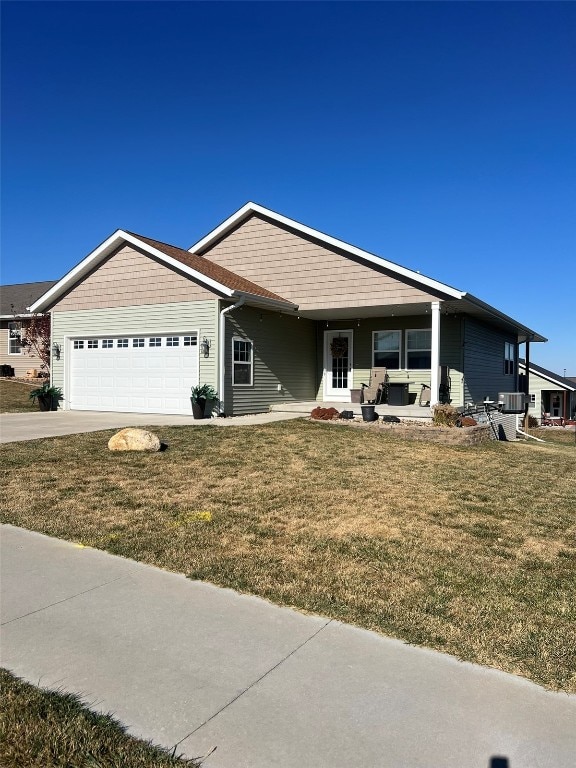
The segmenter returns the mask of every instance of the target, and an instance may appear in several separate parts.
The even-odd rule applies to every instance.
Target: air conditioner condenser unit
[[[507,392],[498,394],[498,404],[502,413],[510,413],[515,414],[524,413],[527,396],[522,392]]]

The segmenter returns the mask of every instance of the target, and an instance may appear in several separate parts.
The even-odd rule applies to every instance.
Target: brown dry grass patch
[[[33,385],[27,383],[6,379],[0,379],[0,413],[9,413],[38,411],[39,407],[37,402],[32,402],[29,397],[30,390],[39,386],[35,381]]]
[[[197,428],[179,427],[155,429],[170,448],[162,454],[108,453],[106,446],[111,431],[13,444],[4,447],[3,520],[18,525],[104,549],[308,611],[317,612],[525,676],[553,688],[576,691],[575,519],[576,499],[576,451],[572,445],[525,443],[455,447],[398,439],[392,432],[349,429],[301,421],[254,427]]]

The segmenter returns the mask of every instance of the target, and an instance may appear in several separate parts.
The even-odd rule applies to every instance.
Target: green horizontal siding
[[[465,317],[464,322],[464,396],[466,402],[481,402],[488,395],[489,399],[496,400],[499,392],[510,392],[517,391],[517,376],[504,374],[504,354],[505,342],[515,343],[516,339],[514,335],[482,323],[471,317]]]
[[[64,337],[82,337],[110,335],[147,335],[155,333],[172,332],[198,331],[200,343],[205,336],[211,341],[210,356],[206,358],[199,356],[200,373],[200,383],[206,383],[217,388],[218,334],[218,300],[200,301],[85,310],[52,312],[52,342],[60,344],[64,350]],[[52,375],[54,384],[64,388],[64,355],[58,360],[52,360]],[[64,390],[65,402],[67,394]]]
[[[268,411],[272,403],[293,402],[315,399],[316,377],[315,372],[316,350],[315,323],[289,315],[244,306],[226,316],[226,327],[225,368],[226,372],[225,411],[228,416]],[[254,369],[252,386],[232,386],[232,339],[234,335],[253,341]]]

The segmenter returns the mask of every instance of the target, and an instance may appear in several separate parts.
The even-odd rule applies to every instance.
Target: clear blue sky
[[[2,283],[58,279],[117,228],[124,228],[186,248],[250,199],[337,237],[474,294],[551,339],[532,348],[533,361],[576,377],[576,3],[558,3],[186,2],[2,2],[3,135],[2,140]]]

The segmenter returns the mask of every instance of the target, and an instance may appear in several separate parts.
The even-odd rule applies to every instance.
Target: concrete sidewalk
[[[171,426],[180,425],[208,427],[213,426],[219,427],[264,424],[272,422],[299,418],[303,414],[291,413],[265,413],[234,417],[194,420],[192,416],[179,415],[149,414],[85,411],[58,411],[43,413],[39,412],[2,414],[0,418],[0,443],[13,442],[112,429],[119,429],[131,426]]]
[[[439,653],[414,647],[320,617],[309,616],[147,566],[5,525],[1,530],[2,665],[34,683],[82,693],[94,708],[111,712],[135,733],[170,747],[177,743],[186,756],[202,756],[216,745],[204,768],[350,768],[489,768],[490,764],[519,768],[570,768],[576,756],[576,697],[550,693],[520,678],[458,661]],[[506,758],[509,762],[491,763],[494,757]]]

